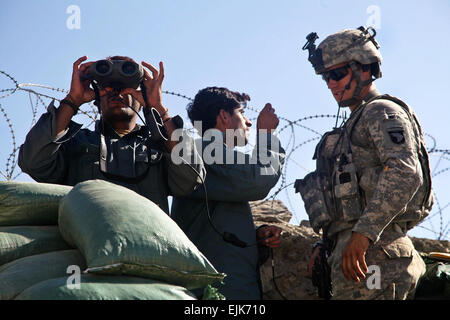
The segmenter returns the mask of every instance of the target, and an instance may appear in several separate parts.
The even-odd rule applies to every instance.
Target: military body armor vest
[[[300,179],[295,182],[296,192],[300,192],[312,227],[316,233],[321,229],[327,229],[332,222],[346,222],[350,224],[355,223],[361,215],[369,198],[361,187],[360,174],[353,161],[352,144],[352,133],[367,104],[378,99],[387,99],[401,106],[408,115],[413,128],[418,157],[422,168],[423,182],[409,203],[404,213],[399,214],[393,221],[404,222],[408,229],[422,221],[430,212],[433,202],[431,187],[431,176],[428,155],[419,122],[408,106],[402,101],[388,95],[380,95],[364,103],[357,108],[344,126],[325,133],[316,147],[314,158],[316,162],[316,171],[308,174],[304,179]],[[381,171],[381,165],[368,168],[376,179]]]

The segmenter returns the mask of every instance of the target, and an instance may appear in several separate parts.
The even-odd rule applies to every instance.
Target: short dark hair
[[[120,60],[129,61],[137,63],[135,60],[127,56],[124,56],[117,55],[113,56],[109,56],[105,59],[108,60]]]
[[[223,109],[229,113],[233,113],[233,110],[239,107],[241,103],[244,103],[251,100],[248,94],[244,93],[235,92],[223,87],[208,87],[200,90],[196,95],[193,102],[188,104],[187,109],[188,116],[193,125],[195,121],[202,121],[202,136],[206,130],[207,130],[215,127],[217,118],[221,109]]]

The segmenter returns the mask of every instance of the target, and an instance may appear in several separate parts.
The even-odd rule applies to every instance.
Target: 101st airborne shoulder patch
[[[385,118],[382,125],[386,141],[392,143],[392,145],[404,145],[407,141],[407,132],[405,132],[405,126],[407,126],[406,119],[403,118],[401,114],[394,112],[385,112]]]

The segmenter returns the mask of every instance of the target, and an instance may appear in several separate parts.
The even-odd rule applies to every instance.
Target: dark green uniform
[[[221,232],[227,231],[233,233],[241,240],[252,246],[241,248],[225,242],[219,234],[215,231],[208,221],[205,204],[205,196],[203,188],[199,187],[194,193],[185,198],[175,198],[172,205],[171,216],[179,225],[193,242],[215,267],[219,271],[227,274],[224,280],[225,285],[219,287],[220,291],[228,299],[261,299],[261,294],[259,276],[258,251],[255,228],[251,211],[248,201],[264,199],[277,182],[281,174],[282,166],[284,162],[285,152],[281,147],[278,138],[266,134],[259,137],[268,140],[267,148],[260,148],[260,152],[267,153],[270,164],[263,165],[259,162],[251,160],[257,158],[258,148],[254,148],[253,156],[245,155],[237,151],[226,147],[222,139],[215,141],[197,140],[205,152],[204,158],[207,175],[205,183],[213,225]],[[234,159],[245,156],[245,164],[210,163],[205,159],[205,155],[210,149],[222,150],[224,160],[228,149],[229,154],[233,153]]]
[[[19,164],[23,172],[27,173],[38,182],[55,183],[69,185],[74,185],[80,182],[93,179],[101,179],[122,185],[144,196],[160,206],[168,214],[168,195],[182,196],[191,193],[201,181],[196,173],[186,164],[175,165],[171,159],[170,154],[154,150],[147,152],[148,145],[145,141],[145,133],[146,127],[137,126],[131,133],[121,137],[110,127],[105,124],[104,134],[107,151],[107,172],[116,175],[131,177],[136,176],[144,176],[140,182],[128,181],[119,181],[113,177],[104,175],[99,169],[100,121],[96,122],[95,131],[81,129],[81,125],[71,121],[65,133],[57,138],[55,130],[55,108],[52,101],[47,113],[43,114],[28,134],[24,144],[20,147]],[[192,165],[197,172],[204,176],[204,168],[200,157],[195,150],[193,139],[186,135],[183,138],[184,143],[192,148],[185,148],[186,155],[196,159]]]

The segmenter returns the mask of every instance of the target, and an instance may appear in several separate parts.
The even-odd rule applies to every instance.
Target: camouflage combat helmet
[[[315,70],[316,74],[320,74],[331,67],[346,62],[355,61],[365,65],[369,65],[374,63],[381,64],[382,58],[378,48],[380,47],[375,39],[376,31],[371,27],[368,28],[360,27],[357,29],[349,29],[343,30],[329,36],[315,48],[314,41],[319,38],[316,33],[311,33],[307,38],[308,41],[303,48],[303,50],[309,49],[309,60],[312,64]],[[376,78],[381,77],[381,72],[379,67],[378,72],[372,75]]]
[[[376,32],[372,27],[366,28],[362,26],[356,29],[343,30],[329,36],[316,48],[314,43],[318,38],[317,34],[313,32],[306,37],[307,42],[302,49],[309,51],[308,59],[312,64],[315,70],[316,74],[322,74],[328,69],[336,65],[347,62],[353,72],[350,80],[346,85],[345,90],[349,90],[352,79],[356,81],[356,87],[352,97],[346,100],[342,100],[338,102],[339,107],[349,106],[356,103],[360,102],[361,98],[360,95],[364,86],[369,84],[382,75],[380,67],[382,59],[380,52],[378,51],[379,45],[375,39]],[[358,63],[364,66],[363,71],[366,66],[370,66],[372,78],[367,80],[362,80],[360,70],[359,72]]]

